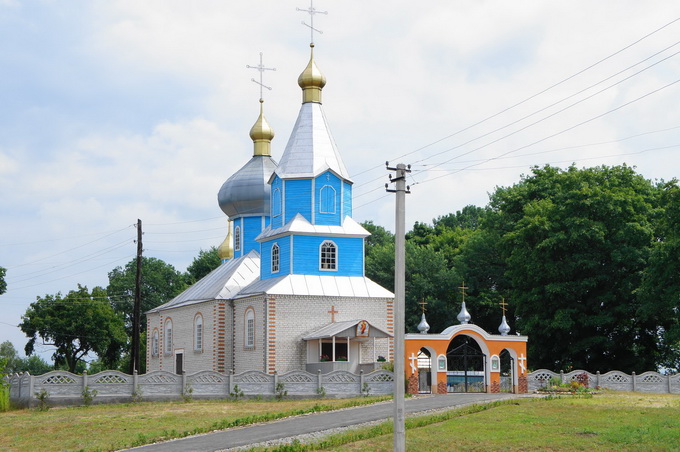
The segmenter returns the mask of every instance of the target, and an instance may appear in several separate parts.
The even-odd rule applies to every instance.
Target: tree
[[[141,308],[142,313],[140,327],[141,332],[146,331],[146,317],[144,313],[170,300],[184,290],[187,286],[183,275],[172,266],[159,259],[151,257],[142,257]],[[132,325],[136,275],[136,257],[123,267],[117,267],[109,273],[109,283],[107,290],[110,301],[116,312],[123,316],[128,337],[132,335]]]
[[[3,360],[6,364],[4,368],[4,373],[11,374],[24,372],[28,371],[32,375],[40,375],[49,371],[52,370],[52,366],[39,356],[35,355],[25,358],[21,358],[14,346],[10,341],[5,341],[0,346],[0,360]],[[0,365],[0,374],[3,373],[2,367]]]
[[[192,263],[188,266],[186,275],[188,284],[193,284],[205,276],[218,267],[221,263],[217,248],[213,246],[207,251],[201,249],[197,257],[195,257]]]
[[[0,267],[0,295],[1,295],[6,292],[7,287],[5,279],[6,273],[6,269],[2,267]]]
[[[56,348],[53,357],[56,366],[65,365],[69,371],[74,372],[78,364],[89,352],[94,352],[109,366],[114,367],[126,342],[124,327],[122,318],[114,312],[107,300],[106,292],[100,287],[95,287],[90,294],[86,287],[78,285],[78,290],[70,291],[64,298],[60,293],[37,298],[37,301],[31,304],[23,316],[19,326],[29,339],[24,350],[28,356],[33,355],[36,341],[40,338],[45,345],[50,345]]]
[[[654,234],[653,216],[659,192],[654,185],[625,166],[561,170],[553,167],[533,168],[531,176],[524,176],[518,184],[508,188],[498,188],[491,197],[492,217],[488,220],[500,238],[499,248],[506,265],[506,276],[512,288],[510,302],[515,308],[517,327],[531,337],[529,348],[533,366],[555,369],[584,368],[592,371],[618,369],[629,372],[655,368],[656,342],[656,325],[637,315],[639,301],[635,295],[648,259]]]
[[[658,363],[663,367],[671,371],[680,372],[680,258],[680,190],[677,181],[674,180],[661,186],[662,194],[661,198],[662,214],[659,220],[659,233],[655,239],[648,265],[643,275],[642,282],[638,295],[641,303],[637,313],[644,321],[657,326],[657,332],[659,340]]]

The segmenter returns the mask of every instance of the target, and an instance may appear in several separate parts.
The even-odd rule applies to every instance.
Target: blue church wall
[[[238,256],[244,255],[253,250],[260,251],[260,244],[254,240],[263,230],[263,217],[259,216],[255,217],[243,217],[241,220],[243,224],[242,233],[242,252]]]
[[[284,224],[286,224],[299,213],[311,222],[312,220],[311,202],[312,196],[312,179],[296,179],[294,180],[285,180],[284,204],[285,208],[284,215]]]
[[[315,219],[314,223],[318,225],[334,225],[339,226],[342,222],[342,207],[341,203],[342,187],[342,180],[330,171],[328,171],[315,178],[315,187],[316,193],[314,205],[315,215]]]
[[[261,278],[264,279],[286,275],[291,273],[290,262],[290,244],[292,239],[291,236],[285,236],[269,241],[261,243]],[[275,243],[279,246],[279,271],[272,274],[272,255],[271,250]]]
[[[352,217],[352,185],[347,182],[343,182],[343,220],[345,215],[346,216]]]
[[[341,237],[295,236],[293,244],[293,274],[300,274],[333,276],[363,276],[364,265],[363,264],[364,255],[363,238]],[[336,244],[337,248],[337,270],[320,270],[320,246],[326,240],[330,240]]]
[[[271,223],[273,228],[277,228],[283,226],[283,215],[282,217],[283,209],[282,201],[283,197],[283,187],[282,180],[276,175],[272,182],[271,187]]]

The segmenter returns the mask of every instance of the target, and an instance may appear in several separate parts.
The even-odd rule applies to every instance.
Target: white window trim
[[[151,352],[152,356],[158,356],[159,354],[159,332],[157,328],[154,328],[152,335],[152,343]]]
[[[164,332],[165,332],[164,337],[164,351],[166,355],[173,355],[173,324],[172,319],[165,319]]]
[[[241,235],[241,228],[240,226],[236,226],[234,230],[234,251],[241,251],[241,240],[242,242]]]
[[[272,217],[276,218],[277,217],[281,216],[283,211],[283,203],[282,190],[278,187],[276,187],[272,192],[272,203],[271,207],[272,211]],[[275,214],[275,205],[278,204],[279,206],[278,213]],[[278,200],[279,202],[277,204],[277,198],[276,194],[278,191]]]
[[[280,263],[281,259],[280,254],[280,248],[277,242],[272,245],[271,254],[271,273],[278,273],[280,270]],[[276,250],[276,265],[274,265],[275,263],[275,255],[274,251]]]
[[[244,317],[244,348],[248,350],[255,350],[255,313],[254,308],[250,307],[246,309]],[[252,330],[250,327],[250,323],[252,320]]]
[[[335,242],[331,240],[324,240],[319,247],[319,271],[338,271],[338,266],[339,268],[338,262],[339,248]],[[322,251],[325,244],[332,244],[335,250],[334,263],[334,268],[323,268],[322,263]]]
[[[327,184],[322,186],[319,192],[319,213],[324,214],[335,214],[337,211],[337,204],[336,200],[337,192],[333,186]],[[323,210],[323,205],[324,197],[322,194],[324,189],[329,189],[332,193],[332,211],[327,211]]]
[[[203,320],[203,316],[199,312],[194,319],[194,352],[203,352],[204,336]],[[200,328],[200,334],[199,331],[199,326]]]

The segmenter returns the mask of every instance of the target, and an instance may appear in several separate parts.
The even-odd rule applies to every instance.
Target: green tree
[[[172,299],[187,287],[184,276],[171,265],[159,259],[151,257],[142,257],[141,306],[141,316],[140,331],[144,332],[146,328],[146,317],[144,313]],[[136,274],[136,257],[124,267],[117,267],[108,273],[109,283],[107,290],[110,301],[115,311],[123,316],[128,337],[132,335],[132,327]]]
[[[0,267],[0,295],[6,292],[7,287],[5,279],[6,273],[6,269],[2,267]]]
[[[366,237],[364,245],[366,254],[370,254],[374,247],[394,243],[394,235],[383,227],[375,224],[371,221],[367,221],[360,224],[372,235]]]
[[[208,250],[200,250],[198,256],[194,258],[193,262],[187,268],[187,283],[191,285],[201,279],[215,269],[221,264],[221,260],[219,257],[217,248],[213,246]]]
[[[494,216],[489,220],[501,238],[499,246],[507,267],[505,272],[512,290],[509,302],[514,306],[518,328],[530,336],[529,349],[533,367],[545,367],[553,369],[585,368],[591,371],[617,369],[630,372],[655,368],[656,342],[655,325],[636,315],[639,305],[635,292],[639,285],[650,252],[654,229],[652,220],[658,196],[657,187],[627,166],[578,169],[571,167],[566,170],[546,166],[542,168],[534,167],[530,176],[524,176],[518,184],[508,188],[498,188],[490,198]]]
[[[654,241],[653,248],[648,265],[644,273],[641,286],[638,293],[641,303],[637,313],[646,323],[656,326],[656,332],[659,340],[658,359],[659,365],[669,370],[676,372],[680,371],[680,213],[680,188],[675,180],[662,185],[662,214],[659,220],[658,234]]]
[[[11,341],[5,341],[0,344],[0,360],[3,360],[4,366],[0,366],[0,374],[4,373],[9,374],[20,372],[19,368],[21,367],[21,359],[18,355],[17,351]]]
[[[32,375],[40,375],[54,369],[54,368],[38,355],[33,355],[29,357],[25,358],[20,357],[13,344],[9,341],[5,341],[0,346],[0,357],[6,364],[4,372],[9,374],[25,372],[27,371]],[[0,373],[3,373],[2,369],[0,369]]]
[[[64,298],[60,293],[37,298],[37,301],[31,304],[23,316],[19,326],[29,339],[24,350],[28,356],[33,354],[36,341],[40,338],[45,345],[50,345],[56,348],[53,357],[56,366],[65,365],[71,373],[89,352],[93,352],[111,367],[115,365],[126,342],[126,338],[122,318],[114,312],[107,300],[106,290],[96,286],[90,293],[86,287],[78,285],[78,290],[70,291]]]

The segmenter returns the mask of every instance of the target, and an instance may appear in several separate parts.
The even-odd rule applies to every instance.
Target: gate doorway
[[[499,356],[500,360],[500,392],[513,393],[513,380],[514,378],[512,369],[514,368],[514,360],[511,355],[507,349],[503,349]]]
[[[417,356],[418,356],[417,362],[418,364],[418,389],[419,393],[431,393],[431,386],[432,364],[431,355],[429,351],[425,348],[421,348]]]
[[[462,393],[475,392],[486,392],[485,371],[485,367],[486,355],[484,355],[475,340],[465,335],[460,335],[452,339],[447,350],[447,392],[458,392]]]

